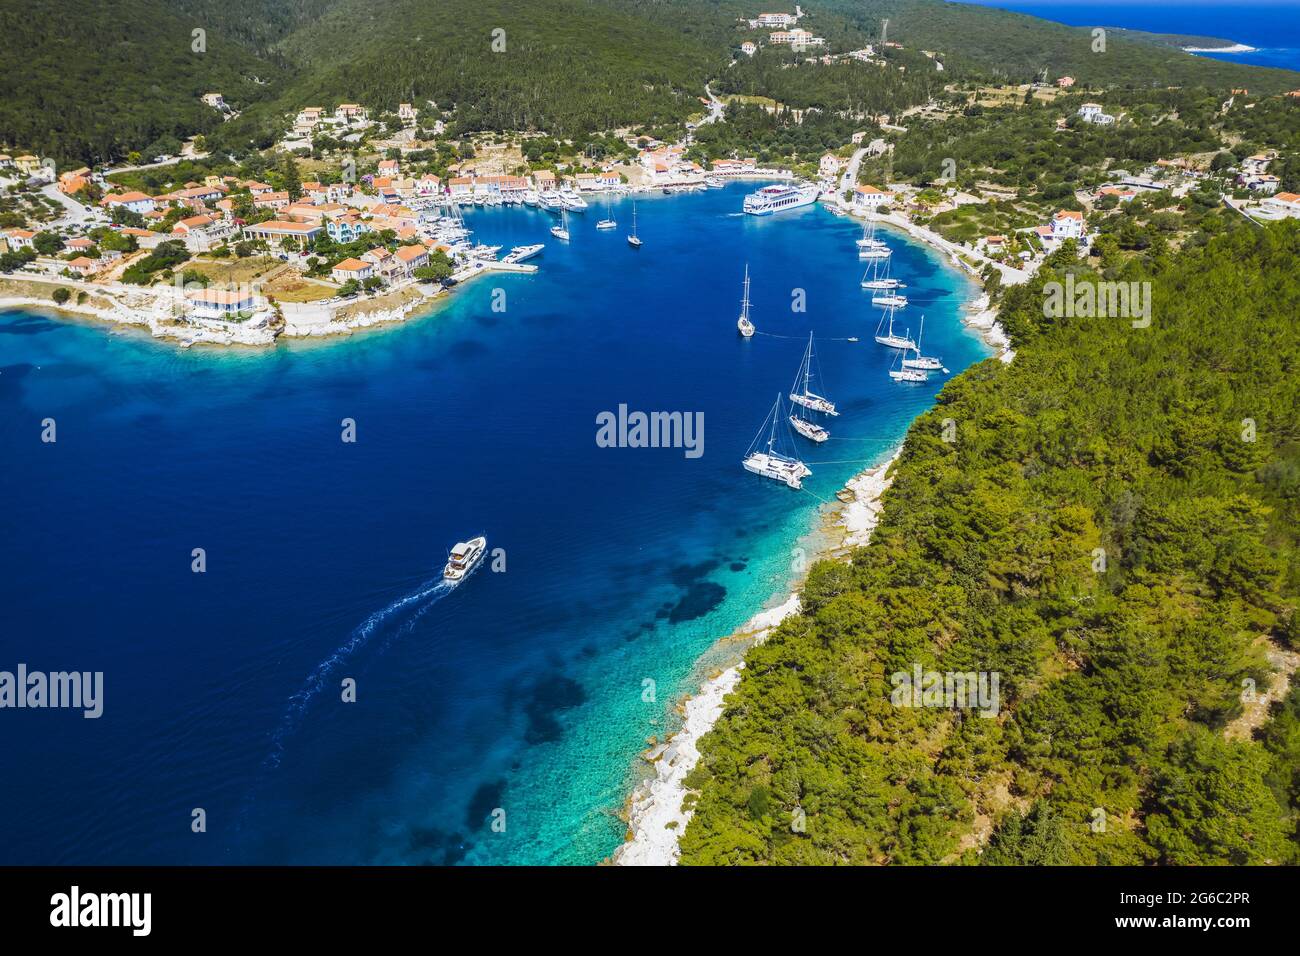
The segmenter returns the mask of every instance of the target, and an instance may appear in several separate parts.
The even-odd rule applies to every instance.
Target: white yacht
[[[749,316],[750,310],[750,300],[749,296],[750,282],[748,267],[746,263],[743,288],[742,309],[737,324],[738,331],[743,337],[748,338],[753,336],[755,328]]]
[[[579,195],[574,191],[566,187],[558,192],[558,196],[563,207],[571,211],[582,212],[588,208],[588,203]]]
[[[873,305],[888,308],[900,308],[905,307],[908,303],[908,299],[903,295],[896,292],[885,291],[873,295],[871,300]]]
[[[638,236],[636,230],[636,207],[634,201],[633,208],[633,218],[632,231],[627,237],[628,244],[635,249],[639,249],[642,245],[642,241]]]
[[[563,203],[558,193],[552,190],[543,190],[538,193],[538,203],[540,207],[547,209],[558,209],[563,208]]]
[[[785,185],[772,185],[764,187],[744,198],[743,211],[748,214],[761,215],[812,205],[818,199],[819,189],[815,183],[793,183]]]
[[[877,343],[892,348],[907,350],[915,350],[917,344],[908,336],[898,336],[893,331],[893,322],[894,308],[888,308],[886,315],[882,315],[876,330],[874,338]],[[888,333],[881,335],[881,327],[888,318]]]
[[[466,542],[459,542],[452,548],[443,572],[444,581],[454,585],[465,579],[481,561],[486,552],[486,536],[478,536]]]
[[[923,336],[924,316],[921,318],[921,328],[918,334],[916,346],[913,357],[909,358],[905,354],[901,366],[906,369],[931,370],[939,370],[947,372],[940,358],[922,355],[920,351],[920,346]]]
[[[899,280],[890,276],[890,259],[878,259],[874,259],[864,274],[861,284],[862,289],[890,291],[905,287]],[[882,261],[884,263],[883,276],[881,268]]]
[[[531,189],[524,191],[523,198],[523,203],[531,207],[534,207],[538,205],[539,199],[537,191]]]
[[[829,432],[821,426],[802,418],[796,413],[792,413],[789,418],[789,422],[799,434],[817,443],[822,443],[829,439]]]
[[[926,369],[907,367],[905,363],[900,367],[890,369],[889,376],[895,381],[921,383],[928,381],[929,373]],[[906,357],[906,351],[899,351],[897,355]],[[915,345],[911,350],[915,352]]]
[[[832,401],[810,390],[815,360],[813,352],[813,335],[810,331],[809,342],[789,395],[791,402],[811,410],[834,416],[838,415],[835,405]],[[817,376],[820,388],[820,372]]]
[[[562,218],[561,223],[551,227],[550,231],[551,235],[560,240],[567,241],[570,239],[570,234],[567,228],[567,210],[561,209]]]
[[[535,244],[513,247],[506,256],[502,257],[502,261],[506,263],[519,263],[535,256],[542,252],[544,248],[544,244],[539,243]]]
[[[612,213],[608,200],[605,201],[605,217],[597,222],[596,227],[599,230],[611,230],[617,228],[617,222]]]
[[[781,396],[778,392],[775,404],[764,420],[742,463],[745,470],[757,475],[779,481],[796,490],[801,489],[802,478],[811,475],[811,470],[801,461],[780,451],[777,446],[778,437],[777,430],[781,421],[782,405]],[[762,442],[766,432],[766,443]]]

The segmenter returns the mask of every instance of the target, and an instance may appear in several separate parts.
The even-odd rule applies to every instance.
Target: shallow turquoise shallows
[[[464,284],[421,319],[336,340],[285,342],[269,349],[178,348],[134,331],[26,313],[0,315],[0,669],[103,671],[104,716],[47,710],[6,711],[0,759],[0,863],[594,863],[610,855],[625,831],[618,817],[647,738],[672,730],[672,703],[695,685],[699,656],[791,583],[794,548],[847,477],[887,455],[949,376],[916,386],[892,383],[854,245],[861,228],[816,207],[758,219],[738,214],[747,184],[700,194],[637,200],[640,252],[626,244],[632,201],[617,202],[618,231],[596,231],[600,208],[569,217],[571,243],[552,240],[546,212],[494,208],[466,213],[477,240],[508,245],[547,241],[535,276],[494,274]],[[812,329],[827,393],[841,409],[823,446],[796,439],[814,473],[801,493],[744,473],[740,460],[778,392],[788,392]],[[925,346],[955,373],[989,353],[958,317],[974,287],[931,250],[893,232],[894,268],[912,301],[897,323],[914,331],[925,313]],[[703,450],[598,447],[596,416],[619,408],[704,414]],[[483,567],[451,594],[437,586],[448,547],[479,532],[504,553],[504,571]],[[746,262],[758,336],[742,341],[735,328]],[[56,420],[57,442],[40,441],[45,418]],[[343,418],[356,421],[356,443],[341,441]],[[205,549],[206,573],[192,573],[193,549]],[[206,833],[191,832],[195,809],[205,810]],[[356,702],[342,700],[345,680],[355,680]]]

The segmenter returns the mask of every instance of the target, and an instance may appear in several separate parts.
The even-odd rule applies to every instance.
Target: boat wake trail
[[[347,641],[320,663],[309,675],[300,689],[289,698],[284,717],[272,738],[272,750],[264,763],[265,769],[275,769],[279,765],[284,749],[284,744],[296,729],[312,700],[324,689],[339,666],[349,659],[392,619],[413,605],[420,604],[415,616],[403,626],[403,634],[436,603],[452,592],[452,586],[441,580],[425,582],[413,592],[397,599],[371,614],[353,630]]]

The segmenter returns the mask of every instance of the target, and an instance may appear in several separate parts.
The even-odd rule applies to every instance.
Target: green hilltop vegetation
[[[1074,272],[1080,284],[1099,280],[1066,244],[1028,284],[1003,290],[1001,316],[1018,350],[1014,362],[985,361],[947,383],[935,408],[912,425],[873,540],[847,563],[821,561],[806,580],[803,611],[747,655],[747,667],[688,782],[697,810],[680,844],[687,864],[783,863],[1250,864],[1300,862],[1295,826],[1300,798],[1300,688],[1294,691],[1255,737],[1243,719],[1243,682],[1268,687],[1268,651],[1300,650],[1300,420],[1300,329],[1287,318],[1300,310],[1300,223],[1243,227],[1174,257],[1161,249],[1109,271],[1107,279],[1152,283],[1151,326],[1135,329],[1126,318],[1044,318],[1044,284]],[[924,670],[1000,673],[999,710],[993,719],[968,710],[893,705],[891,674]]]
[[[772,48],[728,66],[743,40],[764,40],[768,30],[751,30],[742,18],[758,13],[755,3],[726,0],[453,0],[434,5],[415,0],[125,0],[107,6],[88,0],[31,0],[0,12],[0,57],[13,67],[0,76],[0,142],[74,164],[110,161],[202,132],[216,149],[239,154],[271,145],[299,107],[350,101],[390,109],[401,100],[453,111],[453,132],[539,130],[567,138],[619,127],[671,130],[702,110],[699,98],[710,79],[719,93],[765,96],[796,109],[816,108],[855,121],[926,101],[948,81],[1026,81],[1044,68],[1097,87],[1203,86],[1217,91],[1244,84],[1259,95],[1300,87],[1300,75],[1195,57],[1127,33],[1110,37],[1106,54],[1094,54],[1088,31],[989,8],[925,0],[817,0],[800,24],[829,40],[828,51],[841,52],[879,39],[881,18],[890,17],[889,36],[907,48],[884,52],[897,70],[859,64],[820,65],[807,56]],[[219,91],[242,115],[228,123],[197,100],[204,91]],[[207,52],[191,52],[193,29],[206,30]],[[947,68],[940,74],[919,50],[940,51]],[[495,29],[504,30],[505,52],[492,51]]]

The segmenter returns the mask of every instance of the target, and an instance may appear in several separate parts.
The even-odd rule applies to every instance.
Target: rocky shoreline
[[[633,790],[624,808],[629,830],[624,843],[613,853],[612,864],[628,866],[675,866],[681,853],[677,842],[694,812],[682,804],[689,792],[684,781],[699,761],[698,743],[721,717],[727,696],[737,687],[744,660],[707,677],[696,694],[686,698],[677,708],[683,719],[682,727],[665,742],[653,746],[641,755],[654,771]],[[893,480],[890,471],[901,450],[901,445],[883,462],[855,476],[845,486],[846,495],[825,514],[823,525],[834,532],[839,541],[825,548],[817,557],[837,556],[867,543],[880,518],[881,498]],[[725,640],[740,642],[745,649],[766,639],[781,622],[800,611],[798,587],[779,604],[755,615]]]

